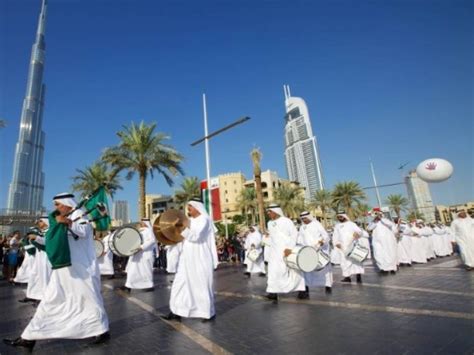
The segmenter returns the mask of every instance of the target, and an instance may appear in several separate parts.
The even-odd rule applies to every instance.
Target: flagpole
[[[204,122],[205,144],[206,169],[207,183],[208,196],[209,204],[209,215],[211,219],[212,220],[213,220],[213,216],[212,195],[211,191],[210,170],[210,160],[209,145],[208,130],[207,115],[206,96],[207,95],[203,94],[203,102]]]

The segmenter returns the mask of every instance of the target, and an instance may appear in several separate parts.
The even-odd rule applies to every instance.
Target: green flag
[[[108,200],[105,189],[102,185],[85,204],[85,210],[92,210],[89,215],[90,215],[90,220],[94,222],[96,231],[105,231],[109,229],[111,223],[111,219],[109,215],[109,211]]]
[[[71,261],[69,245],[68,240],[68,230],[67,225],[61,223],[57,223],[56,218],[57,211],[54,211],[48,215],[49,223],[49,228],[46,234],[45,250],[53,269],[57,269],[65,267],[71,266]]]

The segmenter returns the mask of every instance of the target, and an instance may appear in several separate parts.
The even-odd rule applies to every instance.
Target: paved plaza
[[[181,323],[162,320],[159,315],[167,313],[172,276],[155,270],[155,290],[151,292],[133,291],[129,294],[113,289],[124,284],[125,279],[103,280],[103,294],[110,321],[111,341],[93,348],[88,345],[88,340],[54,340],[37,342],[34,352],[38,354],[143,354],[158,353],[181,354],[231,353],[240,354],[468,354],[474,354],[474,272],[468,272],[461,268],[456,257],[440,258],[428,264],[402,268],[396,275],[380,276],[371,264],[367,266],[363,285],[346,285],[339,282],[341,278],[340,268],[334,268],[336,282],[331,295],[326,295],[323,289],[312,289],[310,300],[296,300],[294,294],[282,296],[278,305],[264,299],[266,279],[257,275],[247,279],[241,266],[222,264],[215,274],[217,320],[210,323],[185,319]],[[24,288],[0,281],[0,338],[19,336],[36,310],[33,306],[20,303],[16,301],[24,296]],[[0,354],[17,354],[17,350],[1,343]]]

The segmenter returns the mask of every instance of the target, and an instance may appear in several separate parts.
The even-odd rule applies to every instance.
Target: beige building
[[[154,219],[161,213],[168,209],[172,209],[177,207],[173,200],[172,196],[167,195],[155,194],[146,194],[145,197],[145,212],[146,218],[150,218],[153,224]]]
[[[235,215],[239,215],[243,212],[238,207],[238,199],[243,188],[255,188],[255,183],[254,179],[246,180],[244,175],[240,172],[220,175],[217,177],[219,186],[220,202],[222,218],[230,219]],[[296,185],[300,184],[285,179],[281,179],[275,171],[267,170],[261,173],[262,183],[262,191],[265,205],[274,202],[274,191],[285,182]],[[304,190],[301,191],[303,198],[304,196]]]
[[[464,204],[460,204],[449,206],[439,205],[435,206],[435,212],[436,220],[444,224],[450,224],[455,217],[457,212],[462,209],[465,209],[471,217],[474,217],[474,202],[468,202]]]

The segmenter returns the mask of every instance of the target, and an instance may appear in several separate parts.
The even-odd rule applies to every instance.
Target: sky
[[[438,157],[449,160],[454,165],[454,174],[448,181],[430,185],[434,203],[447,205],[474,200],[473,117],[473,32],[474,6],[472,1],[376,0],[277,1],[89,0],[49,0],[46,36],[46,60],[44,81],[47,87],[43,129],[46,133],[46,149],[43,169],[46,175],[44,206],[49,207],[53,195],[70,189],[72,175],[98,159],[104,148],[118,143],[116,132],[133,121],[157,122],[157,130],[171,136],[169,143],[186,157],[183,165],[186,175],[205,179],[204,145],[191,147],[190,143],[203,136],[202,93],[207,95],[209,131],[217,130],[243,116],[250,116],[251,120],[210,140],[211,175],[240,171],[250,178],[252,170],[250,151],[258,146],[263,154],[262,167],[286,177],[284,157],[284,84],[289,84],[293,96],[303,97],[308,106],[314,131],[318,138],[326,187],[331,188],[337,182],[355,180],[365,187],[372,186],[369,159],[373,161],[379,185],[402,182],[402,176],[424,159]],[[29,59],[38,20],[40,0],[0,0],[0,118],[7,120],[7,127],[0,130],[0,208],[6,206],[22,104],[25,93]],[[133,220],[137,212],[138,183],[135,177],[130,181],[123,180],[123,189],[114,198],[129,201]],[[177,178],[174,187],[169,187],[161,176],[147,182],[147,193],[171,194],[183,179]],[[382,199],[393,193],[406,193],[403,186],[380,189]],[[370,204],[375,205],[375,191],[367,190]],[[408,161],[403,171],[397,168]]]

